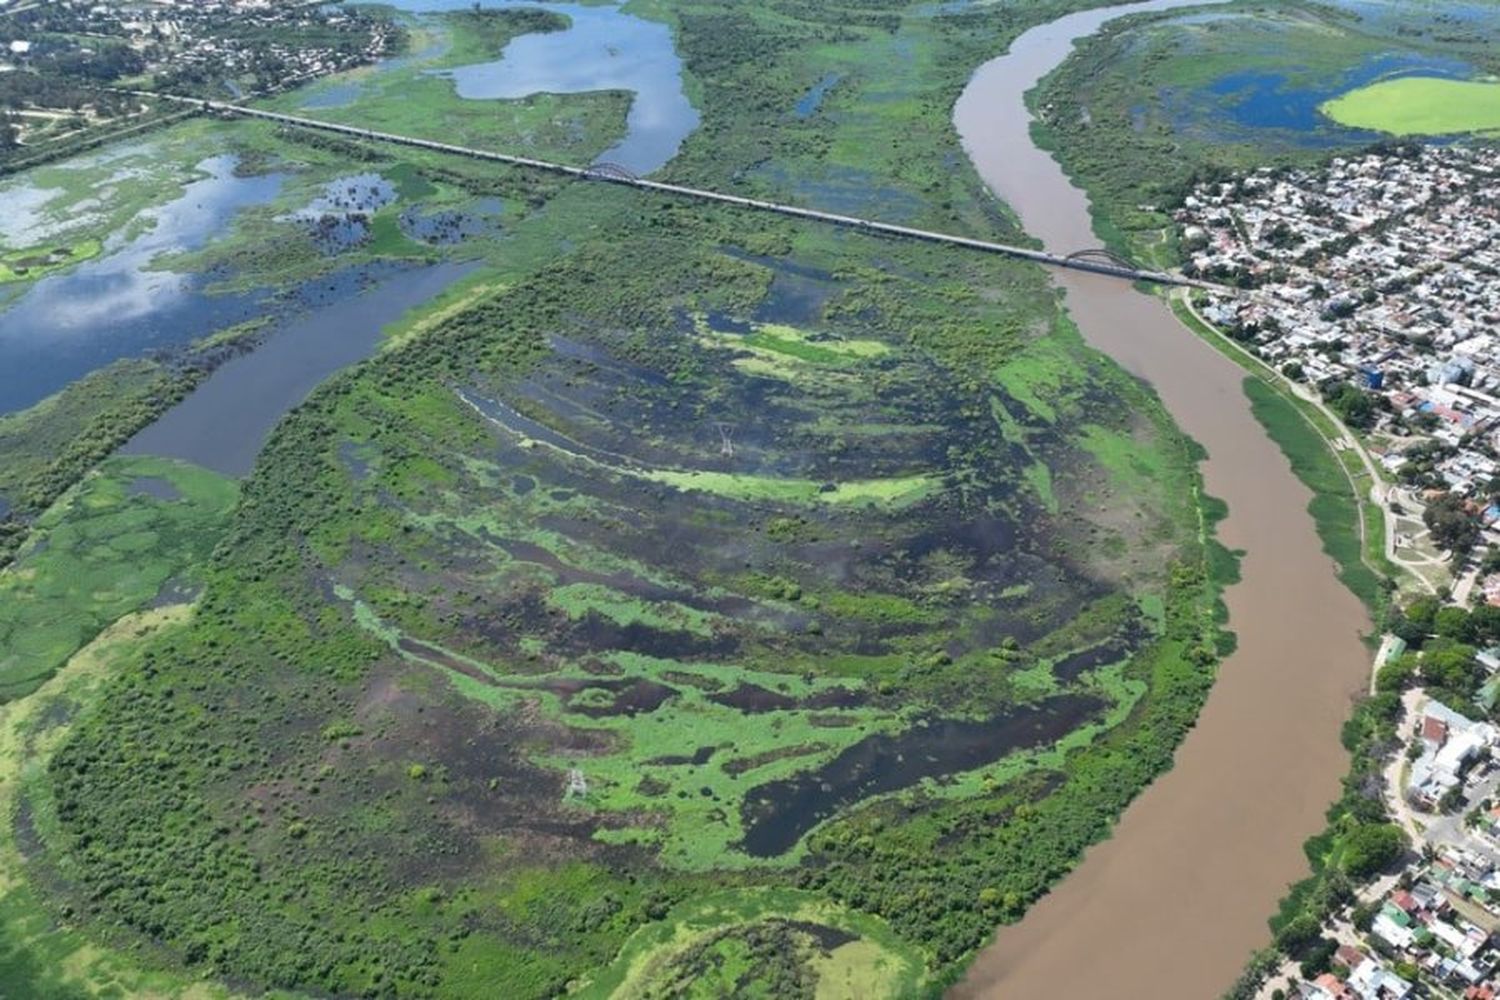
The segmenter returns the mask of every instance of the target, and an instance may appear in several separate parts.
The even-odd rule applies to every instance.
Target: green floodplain
[[[0,978],[31,996],[907,996],[939,993],[999,923],[1017,919],[1170,759],[1226,650],[1216,598],[1234,563],[1212,540],[1214,502],[1197,494],[1195,455],[1148,392],[1082,343],[1035,267],[439,157],[239,122],[193,120],[153,133],[125,162],[65,161],[33,172],[59,191],[55,215],[98,195],[95,215],[4,257],[18,287],[98,253],[104,236],[193,181],[205,157],[231,152],[239,175],[284,177],[276,197],[239,213],[222,237],[155,266],[216,274],[223,290],[290,289],[350,266],[466,261],[474,268],[429,305],[394,321],[377,356],[333,378],[282,422],[242,482],[166,458],[106,456],[201,380],[205,366],[158,358],[120,362],[0,425],[0,492],[26,515],[0,524],[8,560],[0,581]],[[670,25],[700,124],[660,177],[990,238],[1023,239],[966,165],[948,116],[969,71],[1027,27],[1089,3],[1010,7],[635,0],[630,10]],[[1494,39],[1427,25],[1428,4],[1357,18],[1335,4],[1238,2],[1211,12],[1123,20],[1090,41],[1034,94],[1041,137],[1094,196],[1101,234],[1136,258],[1170,265],[1177,253],[1165,211],[1197,176],[1329,154],[1294,122],[1264,128],[1234,119],[1220,81],[1250,69],[1311,93],[1401,45],[1413,61],[1451,56],[1490,72]],[[312,113],[334,120],[586,164],[625,135],[631,95],[616,91],[466,101],[431,71],[495,57],[517,34],[567,30],[560,15],[464,12],[410,20],[411,57],[315,85],[353,95]],[[1319,532],[1349,585],[1377,609],[1386,597],[1378,537],[1316,419],[1259,378],[1246,383],[1257,413],[1312,489]],[[1491,130],[1480,82],[1396,76],[1314,105],[1346,126],[1400,133]],[[352,175],[391,188],[347,247],[294,220],[298,207]],[[1317,874],[1287,899],[1278,927],[1312,912],[1363,804],[1351,791],[1309,850]],[[1359,778],[1389,727],[1390,698],[1368,702],[1346,732]],[[410,214],[488,221],[452,243],[412,235]],[[191,349],[201,359],[246,330],[229,330]],[[299,91],[266,102],[299,109]]]
[[[241,122],[191,120],[155,134],[123,161],[43,167],[66,240],[101,239],[118,219],[175,196],[207,155],[234,154],[239,175],[284,177],[273,201],[242,210],[221,238],[153,266],[214,272],[225,290],[292,287],[354,263],[469,261],[475,268],[425,308],[394,321],[377,356],[331,380],[282,422],[243,482],[151,456],[101,458],[201,380],[204,367],[160,358],[121,363],[0,424],[1,492],[28,512],[7,522],[9,565],[1,573],[0,978],[30,995],[514,997],[699,995],[901,997],[939,991],[999,922],[1016,919],[1164,766],[1200,706],[1222,648],[1216,590],[1233,568],[1211,542],[1212,505],[1198,497],[1194,454],[1147,391],[1081,342],[1037,268],[771,218]],[[663,175],[675,181],[851,205],[880,217],[989,237],[1020,237],[962,159],[948,113],[969,69],[1066,4],[958,15],[788,2],[751,8],[682,1],[640,7],[671,25],[701,123]],[[415,61],[349,75],[358,95],[326,115],[385,127],[587,163],[621,136],[628,102],[615,92],[467,102],[423,70],[491,56],[517,32],[560,29],[526,15],[465,13],[413,23]],[[367,237],[338,248],[294,218],[296,206],[351,173],[394,194],[369,212]],[[493,223],[452,244],[412,237],[404,212],[475,214]],[[838,81],[805,118],[790,112],[830,72]],[[105,189],[93,224],[65,222],[96,187]],[[192,348],[201,359],[240,330]]]
[[[1460,80],[1426,77],[1403,77],[1379,82],[1350,92],[1322,105],[1323,112],[1339,123],[1353,127],[1371,129],[1400,136],[1441,135],[1456,133],[1500,133],[1500,83],[1492,80]]]

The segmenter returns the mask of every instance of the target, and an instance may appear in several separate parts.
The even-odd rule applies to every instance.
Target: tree
[[[1421,664],[1422,677],[1429,686],[1446,689],[1459,695],[1461,701],[1471,697],[1482,679],[1482,671],[1475,658],[1476,650],[1471,646],[1445,639],[1434,640],[1423,654]]]
[[[1429,503],[1423,513],[1423,521],[1431,533],[1433,540],[1440,548],[1449,552],[1455,560],[1464,558],[1480,538],[1481,530],[1479,523],[1470,515],[1462,498],[1452,493],[1446,493]]]
[[[1356,428],[1366,428],[1373,422],[1377,408],[1375,400],[1369,395],[1350,383],[1340,381],[1325,388],[1324,395],[1328,404],[1346,425]]]
[[[1434,597],[1420,597],[1412,602],[1405,611],[1405,617],[1428,633],[1433,630],[1437,612],[1441,609],[1441,604]]]
[[[1455,640],[1466,640],[1468,636],[1469,622],[1469,614],[1463,607],[1443,607],[1437,614],[1434,623],[1434,630],[1439,636]]]
[[[1363,878],[1378,872],[1396,860],[1408,845],[1406,834],[1394,824],[1368,824],[1357,827],[1344,838],[1341,864],[1345,872],[1354,878]]]
[[[1275,937],[1276,946],[1291,957],[1299,957],[1307,952],[1317,944],[1321,937],[1321,924],[1317,918],[1307,913],[1299,913],[1280,928]]]
[[[1378,693],[1398,692],[1404,689],[1419,669],[1420,657],[1409,653],[1389,660],[1378,669],[1376,676],[1376,689]]]

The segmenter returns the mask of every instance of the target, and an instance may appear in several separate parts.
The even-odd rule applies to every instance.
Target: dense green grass
[[[147,359],[124,359],[96,371],[25,411],[0,416],[0,494],[9,506],[6,519],[0,519],[0,566],[5,565],[26,536],[29,520],[42,512],[81,476],[181,398],[206,374],[206,366],[169,364]],[[205,354],[213,354],[215,347],[206,345]]]
[[[1315,493],[1308,507],[1324,549],[1339,567],[1339,578],[1378,618],[1387,599],[1386,578],[1368,562],[1368,548],[1362,537],[1361,509],[1366,500],[1354,490],[1345,471],[1326,439],[1315,429],[1293,401],[1258,377],[1248,376],[1242,385],[1252,404],[1252,412],[1287,457],[1295,474]],[[1378,510],[1372,519],[1378,532],[1380,524]]]
[[[37,279],[62,270],[98,255],[102,248],[100,240],[87,238],[70,245],[46,245],[35,247],[16,249],[6,252],[0,251],[0,283]]]
[[[233,482],[196,467],[150,458],[112,459],[37,520],[29,540],[12,565],[0,574],[0,699],[11,700],[31,692],[106,625],[149,604],[167,582],[203,562],[217,540],[237,493]],[[132,484],[143,478],[160,479],[181,496],[167,501],[133,492]]]
[[[44,761],[65,740],[72,724],[98,697],[111,678],[139,667],[140,655],[147,641],[162,631],[180,627],[190,613],[182,605],[125,616],[72,657],[66,668],[28,697],[0,705],[0,814],[7,820],[0,828],[0,982],[7,994],[32,1000],[73,1000],[101,996],[146,996],[187,1000],[217,1000],[234,995],[227,988],[203,982],[199,977],[155,969],[149,955],[131,956],[98,946],[68,921],[58,921],[45,903],[45,891],[31,880],[41,876],[35,865],[39,835],[55,822]],[[290,1000],[295,995],[273,990],[266,996]]]
[[[451,67],[498,59],[509,42],[519,35],[564,30],[572,23],[570,18],[554,11],[538,8],[475,10],[446,12],[440,18],[451,41],[442,56],[433,65]]]
[[[815,960],[819,967],[820,995],[894,1000],[919,994],[925,980],[926,958],[896,937],[880,920],[830,904],[811,893],[775,888],[771,890],[735,890],[698,897],[673,909],[664,920],[645,926],[630,937],[613,964],[589,977],[577,994],[581,1000],[605,1000],[665,995],[666,984],[675,981],[691,995],[709,998],[733,995],[756,995],[768,985],[735,976],[733,963],[718,965],[709,974],[683,961],[704,944],[724,946],[723,935],[775,921],[833,928],[853,937]]]
[[[1334,120],[1351,127],[1371,129],[1402,136],[1478,132],[1488,133],[1500,130],[1500,83],[1414,76],[1381,81],[1342,95],[1324,104],[1321,110]]]

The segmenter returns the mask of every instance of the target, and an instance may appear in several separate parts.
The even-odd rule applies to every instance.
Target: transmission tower
[[[732,427],[724,423],[715,424],[719,431],[721,439],[721,457],[732,458],[734,453],[732,438]]]
[[[569,770],[567,788],[565,794],[565,799],[570,799],[576,796],[583,797],[588,794],[588,786],[581,769],[574,767]]]

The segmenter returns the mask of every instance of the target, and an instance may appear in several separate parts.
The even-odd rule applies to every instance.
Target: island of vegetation
[[[1329,118],[1344,125],[1402,136],[1465,133],[1483,133],[1500,134],[1500,83],[1483,80],[1462,80],[1416,76],[1407,76],[1381,81],[1347,93],[1325,103],[1321,109]]]

